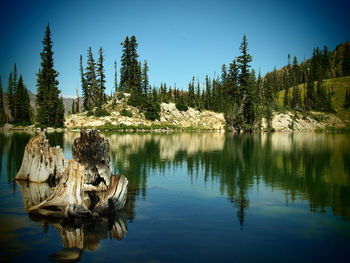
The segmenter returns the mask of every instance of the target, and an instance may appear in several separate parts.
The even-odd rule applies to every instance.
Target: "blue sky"
[[[27,86],[32,92],[36,93],[36,74],[40,66],[40,55],[45,28],[49,21],[52,33],[55,67],[59,74],[60,88],[64,96],[74,95],[77,84],[80,89],[79,56],[83,54],[85,63],[87,49],[91,45],[96,59],[99,46],[105,50],[105,63],[108,95],[113,86],[114,74],[114,59],[120,66],[121,47],[120,43],[128,36],[135,35],[139,45],[138,51],[141,60],[147,59],[150,69],[149,74],[150,84],[159,86],[160,82],[165,82],[169,85],[185,89],[192,76],[198,76],[202,82],[206,75],[220,74],[221,65],[230,63],[239,53],[239,47],[243,34],[247,34],[249,50],[253,57],[252,67],[258,72],[260,67],[262,74],[285,65],[289,53],[300,61],[311,56],[314,47],[327,45],[332,50],[338,44],[350,40],[349,19],[349,1],[345,0],[326,1],[322,0],[268,1],[243,0],[239,1],[222,1],[218,0],[206,1],[154,1],[150,0],[138,1],[34,1],[0,0],[0,73],[4,87],[6,87],[8,76],[15,62]]]

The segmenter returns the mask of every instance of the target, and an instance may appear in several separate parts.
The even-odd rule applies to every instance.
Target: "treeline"
[[[32,117],[33,113],[30,104],[30,100],[29,95],[27,89],[24,84],[23,79],[21,74],[18,78],[17,71],[17,67],[15,63],[13,71],[9,74],[7,91],[6,93],[8,105],[8,109],[10,114],[5,113],[3,93],[2,84],[0,79],[0,95],[1,93],[0,102],[0,123],[3,124],[6,122],[10,122],[15,124],[24,125],[29,125],[32,121]]]
[[[204,85],[200,85],[200,80],[193,77],[189,83],[187,92],[161,83],[159,87],[150,87],[148,81],[148,66],[146,60],[142,66],[138,59],[136,38],[132,36],[131,38],[127,37],[123,43],[120,74],[120,85],[115,84],[116,90],[131,93],[128,104],[139,108],[149,120],[159,119],[160,103],[174,102],[179,110],[185,111],[190,107],[200,110],[210,110],[224,113],[228,126],[237,131],[251,131],[260,127],[262,116],[266,119],[269,127],[271,127],[272,114],[273,110],[279,110],[278,98],[280,90],[285,90],[283,101],[284,106],[288,109],[303,111],[315,110],[329,112],[334,111],[331,101],[333,91],[326,89],[322,79],[349,75],[349,42],[338,46],[335,51],[329,52],[326,46],[322,51],[315,47],[312,58],[299,64],[295,56],[291,64],[291,56],[288,54],[288,64],[280,70],[276,69],[262,77],[259,73],[257,78],[255,71],[251,67],[252,58],[249,52],[247,39],[244,35],[240,47],[240,54],[228,65],[222,65],[220,76],[211,77],[206,76]],[[304,82],[305,86],[303,93],[298,87]],[[115,80],[117,75],[115,70]]]
[[[322,84],[324,79],[346,76],[350,76],[350,42],[345,43],[337,46],[335,50],[330,53],[329,49],[325,46],[322,51],[320,48],[314,48],[313,54],[311,58],[299,64],[295,56],[291,65],[290,61],[292,56],[288,55],[288,65],[280,69],[266,74],[264,78],[264,83],[269,89],[273,90],[276,95],[274,99],[277,104],[278,92],[284,89],[283,106],[298,110],[315,110],[329,112],[333,112],[334,110],[331,103],[332,91]],[[305,84],[303,95],[299,87],[300,84]]]
[[[94,114],[98,116],[108,115],[108,113],[103,110],[102,106],[107,100],[105,93],[106,86],[105,85],[106,81],[104,71],[104,61],[103,50],[101,46],[98,52],[99,56],[97,62],[95,62],[92,51],[90,46],[87,51],[87,65],[84,72],[83,59],[82,55],[80,55],[80,73],[82,89],[84,99],[83,106],[83,110],[91,112],[96,107]],[[79,102],[77,101],[75,113],[77,110],[79,113]]]
[[[52,49],[51,33],[49,25],[47,25],[43,41],[43,50],[40,54],[41,58],[41,66],[37,75],[37,83],[36,110],[37,108],[36,116],[34,116],[33,111],[30,105],[30,100],[27,88],[25,86],[21,75],[17,79],[17,68],[15,63],[13,71],[9,74],[7,91],[6,94],[8,105],[8,114],[6,114],[4,106],[4,100],[2,90],[2,84],[0,80],[0,123],[3,124],[7,122],[20,125],[28,125],[36,121],[40,126],[63,127],[64,121],[64,106],[62,97],[60,97],[60,90],[57,88],[59,83],[57,79],[58,73],[54,68],[53,52]]]

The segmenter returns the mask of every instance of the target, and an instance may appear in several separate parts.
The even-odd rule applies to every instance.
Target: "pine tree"
[[[87,53],[87,63],[85,75],[86,81],[87,89],[90,93],[89,97],[90,99],[89,104],[89,111],[93,108],[98,105],[98,101],[100,97],[100,93],[98,90],[98,86],[95,67],[96,66],[91,47],[89,47]]]
[[[56,113],[54,126],[57,127],[63,127],[64,123],[64,106],[63,99],[61,96],[58,101],[58,103]]]
[[[15,94],[14,93],[15,103],[15,107],[16,117],[14,120],[15,123],[26,125],[30,124],[30,111],[31,113],[30,106],[30,102],[28,92],[24,85],[22,76],[20,75],[19,80],[18,78],[18,83]]]
[[[297,109],[301,107],[301,97],[299,89],[299,88],[297,85],[293,87],[292,92],[291,105],[292,109]]]
[[[227,79],[228,77],[227,91],[226,100],[227,100],[226,104],[230,104],[235,103],[239,104],[241,103],[241,99],[238,95],[238,79],[239,77],[238,76],[239,72],[238,67],[236,63],[236,60],[233,60],[233,61],[229,66],[228,74]]]
[[[196,105],[199,109],[200,108],[202,107],[201,94],[200,83],[198,78],[197,76],[197,81],[196,96]]]
[[[57,126],[57,123],[55,123],[57,113],[59,105],[59,97],[60,91],[58,87],[59,82],[58,82],[57,78],[59,74],[54,68],[54,64],[52,47],[51,34],[49,25],[48,23],[45,33],[43,41],[43,50],[40,55],[41,55],[41,67],[37,76],[37,91],[36,104],[38,108],[37,113],[37,118],[39,123],[43,125],[50,126]],[[59,126],[63,126],[63,122]]]
[[[101,105],[105,103],[105,88],[106,90],[105,83],[106,83],[104,71],[104,66],[103,64],[104,60],[103,55],[103,51],[102,47],[100,47],[99,52],[99,57],[97,65],[97,69],[96,73],[97,77],[96,83],[97,81],[97,97],[96,106],[101,107]]]
[[[188,88],[188,102],[187,104],[188,106],[193,108],[195,105],[195,100],[194,81],[195,79],[193,75],[192,81],[189,83]]]
[[[144,63],[142,70],[141,79],[141,86],[142,92],[144,96],[147,96],[148,92],[149,81],[148,76],[148,69],[149,69],[147,64],[147,60],[145,60]]]
[[[206,77],[206,90],[205,94],[204,105],[205,109],[210,110],[212,105],[212,93],[211,82],[207,74]]]
[[[122,51],[120,75],[120,85],[122,89],[128,92],[134,93],[138,94],[141,89],[141,72],[139,64],[137,58],[138,58],[137,49],[138,45],[135,36],[131,36],[130,41],[127,36],[125,40],[121,45],[123,46]]]
[[[139,64],[138,60],[137,60],[139,56],[138,57],[137,51],[138,45],[136,39],[137,38],[133,35],[130,39],[130,66],[129,77],[130,85],[135,92],[139,94],[141,93],[141,87],[140,89],[141,83],[141,64]]]
[[[0,75],[0,126],[2,126],[5,122],[5,113],[4,104],[3,95],[2,80]]]
[[[118,87],[117,72],[117,64],[115,60],[114,62],[114,86],[115,92],[120,91],[119,89],[118,91]]]
[[[129,82],[130,73],[129,73],[131,65],[131,61],[130,46],[129,37],[127,36],[124,42],[120,44],[123,46],[122,51],[121,61],[120,76],[120,87],[121,91],[124,91],[129,92],[130,85]]]
[[[245,34],[240,46],[241,55],[237,57],[237,63],[240,70],[239,79],[240,89],[240,93],[239,95],[243,104],[243,114],[245,123],[249,126],[248,128],[250,131],[255,120],[254,103],[254,92],[253,87],[251,81],[251,76],[249,71],[250,65],[251,60],[252,62],[252,56],[248,52],[248,44],[247,39]]]
[[[82,94],[84,98],[83,105],[83,110],[85,111],[89,111],[91,108],[91,94],[86,80],[83,66],[83,62],[82,55],[80,55],[80,74],[81,80]]]

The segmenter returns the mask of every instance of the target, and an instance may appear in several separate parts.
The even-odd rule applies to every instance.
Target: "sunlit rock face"
[[[161,118],[160,120],[162,124],[166,124],[178,126],[183,127],[193,127],[207,129],[212,129],[217,130],[224,129],[226,122],[223,113],[217,113],[209,111],[205,111],[201,112],[190,107],[187,111],[179,111],[174,103],[161,103]]]
[[[62,175],[65,168],[65,162],[64,155],[62,150],[59,146],[53,147],[50,146],[44,134],[45,133],[40,133],[37,137],[31,138],[25,149],[23,160],[19,171],[16,177],[16,180],[27,180],[31,182],[44,182],[51,180],[58,181]]]
[[[176,126],[180,128],[185,128],[190,127],[211,130],[224,130],[226,123],[224,116],[224,114],[210,111],[204,111],[202,112],[189,107],[187,111],[179,111],[174,103],[162,103],[160,106],[160,120],[152,121],[146,119],[143,113],[140,113],[138,109],[129,105],[127,105],[125,100],[117,101],[116,107],[112,109],[111,102],[106,106],[108,109],[111,115],[97,118],[93,116],[88,116],[84,113],[69,115],[66,119],[65,126],[69,128],[82,126],[97,127],[102,126],[107,123],[114,125],[118,125],[122,124],[128,126],[132,125],[135,126],[150,126],[153,124],[159,124],[163,125]],[[122,116],[119,111],[123,109],[126,109],[134,115],[131,117]]]

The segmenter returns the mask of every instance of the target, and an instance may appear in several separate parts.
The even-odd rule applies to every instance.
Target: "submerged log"
[[[51,181],[58,182],[65,168],[65,162],[64,155],[62,150],[59,146],[55,147],[51,147],[48,142],[46,138],[44,133],[40,133],[37,137],[31,138],[29,142],[25,148],[23,160],[19,171],[15,178],[17,180],[26,180],[32,182],[42,182]]]

